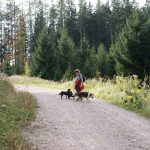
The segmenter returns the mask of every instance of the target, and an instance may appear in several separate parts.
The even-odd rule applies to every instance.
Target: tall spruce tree
[[[146,3],[143,9],[143,17],[149,17],[150,15],[150,0],[146,0]]]
[[[121,32],[124,27],[126,23],[126,20],[131,16],[133,11],[134,11],[135,8],[136,10],[136,2],[133,0],[132,1],[128,0],[112,0],[112,10],[111,21],[112,33],[113,41],[115,41],[115,40],[120,32]]]
[[[135,11],[132,17],[127,21],[127,25],[124,29],[124,31],[120,34],[118,39],[115,45],[114,50],[115,54],[115,58],[117,63],[116,69],[118,74],[124,73],[122,74],[126,75],[130,75],[135,74],[139,76],[140,77],[144,77],[144,74],[150,75],[150,50],[149,52],[150,46],[149,42],[150,40],[150,20],[145,20],[142,15],[141,12],[137,11]]]
[[[96,21],[95,25],[96,24],[94,35],[95,35],[95,44],[93,44],[97,47],[98,47],[100,43],[104,43],[102,44],[107,48],[105,49],[109,49],[109,48],[111,44],[112,37],[111,22],[111,12],[110,8],[109,3],[103,4],[103,5],[98,1],[100,0],[98,0],[97,7],[96,5],[96,10],[94,16]]]
[[[43,30],[44,29],[46,24],[45,20],[43,7],[43,3],[39,0],[38,4],[39,6],[39,12],[36,14],[34,15],[36,15],[35,20],[34,30],[34,34],[32,36],[32,43],[31,48],[32,46],[31,50],[32,52],[36,52],[35,51],[37,48],[37,43],[38,45],[37,40],[40,34]]]
[[[96,70],[97,72],[98,65],[97,67],[96,55],[95,50],[93,47],[90,52],[90,53],[89,57],[87,57],[84,63],[84,65],[82,69],[82,71],[83,73],[86,78],[94,78],[95,76]]]
[[[57,19],[57,11],[54,4],[53,3],[50,9],[49,20],[50,24],[49,22],[49,31],[55,40],[57,33],[56,29]]]
[[[57,6],[57,10],[58,16],[57,20],[58,18],[57,25],[57,31],[60,32],[61,32],[62,29],[65,29],[65,25],[66,15],[66,11],[65,0],[59,0]]]
[[[67,0],[66,5],[67,3],[66,8],[66,20],[65,22],[66,28],[70,37],[72,37],[76,45],[79,45],[80,40],[79,33],[77,26],[77,14],[74,0]]]
[[[73,38],[70,38],[66,29],[63,29],[60,33],[60,39],[58,41],[58,46],[56,54],[56,61],[57,67],[55,73],[54,79],[57,80],[58,80],[62,79],[63,75],[68,71],[68,69],[72,68],[71,64],[73,60],[73,55],[74,57],[73,53],[75,52],[75,45],[72,39]]]
[[[81,40],[80,46],[80,50],[77,57],[81,59],[80,60],[78,64],[80,68],[81,67],[80,69],[83,69],[84,68],[84,64],[87,58],[88,59],[90,57],[91,51],[90,47],[89,42],[86,36],[84,34],[84,36]]]
[[[102,44],[98,47],[97,60],[97,65],[98,67],[97,68],[100,72],[102,76],[104,76],[108,75],[108,62],[109,60],[108,53],[107,53],[105,48],[103,44]]]
[[[80,35],[80,41],[82,39],[86,32],[85,31],[85,26],[87,26],[86,21],[86,17],[88,16],[87,13],[88,15],[87,9],[87,5],[85,0],[79,0],[79,4],[78,19],[78,28]]]
[[[94,34],[96,30],[95,31],[96,27],[96,23],[93,12],[94,10],[93,6],[91,4],[90,2],[88,6],[87,5],[85,10],[86,16],[84,19],[84,20],[83,24],[84,22],[85,33],[89,41],[89,43],[91,47],[94,46],[95,46],[95,34]]]
[[[55,56],[54,58],[55,50],[55,45],[53,40],[51,36],[45,28],[39,36],[37,44],[37,49],[33,55],[32,60],[32,74],[33,76],[37,76],[46,79],[53,79],[54,72],[55,68]]]

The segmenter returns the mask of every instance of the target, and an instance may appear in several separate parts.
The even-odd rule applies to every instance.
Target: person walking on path
[[[76,76],[75,85],[75,89],[77,93],[80,93],[84,88],[84,80],[83,76],[80,71],[81,70],[77,69],[75,71]]]

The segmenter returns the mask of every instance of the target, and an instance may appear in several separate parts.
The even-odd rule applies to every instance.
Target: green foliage
[[[82,38],[83,38],[85,34],[85,30],[86,22],[88,15],[86,1],[85,0],[81,0],[79,1],[79,5],[78,20],[78,26],[79,30],[78,28],[80,35],[80,40],[82,40]]]
[[[150,13],[150,1],[148,0],[146,0],[146,3],[144,8],[143,9],[143,15],[144,13],[143,17],[149,17]]]
[[[61,31],[62,30],[65,28],[66,14],[65,9],[66,11],[65,0],[58,0],[57,7],[57,15],[58,13],[57,20],[58,18],[57,25],[57,29],[58,35]]]
[[[68,35],[72,38],[75,43],[75,44],[79,45],[79,40],[80,40],[78,28],[77,23],[77,14],[74,0],[67,0],[66,3],[66,19],[65,24],[67,25],[65,25],[68,32]]]
[[[103,76],[108,74],[108,63],[109,59],[108,61],[109,58],[108,53],[106,51],[104,46],[102,45],[100,45],[98,49],[97,58],[98,68],[101,73],[102,77]]]
[[[0,66],[4,65],[1,70],[5,72],[9,75],[14,74],[23,74],[23,58],[31,58],[31,75],[38,76],[47,79],[55,80],[68,79],[72,78],[73,70],[76,68],[80,68],[83,73],[89,78],[95,77],[96,70],[100,71],[102,76],[113,77],[114,74],[128,76],[136,73],[140,78],[144,78],[145,74],[150,75],[150,56],[149,52],[150,46],[149,42],[150,40],[150,23],[149,19],[150,13],[150,2],[147,0],[145,5],[142,9],[136,4],[135,0],[112,0],[110,4],[109,1],[105,4],[98,0],[96,6],[94,7],[85,0],[79,0],[79,8],[76,7],[75,0],[60,0],[56,3],[52,2],[50,9],[46,6],[46,2],[39,0],[29,0],[29,8],[26,15],[13,3],[11,1],[2,3],[2,8],[0,12],[2,19],[3,17],[1,30],[3,34],[1,43]],[[11,18],[14,18],[18,26],[13,26]],[[2,11],[5,7],[7,8],[6,15]],[[15,65],[11,66],[11,61],[15,61]],[[21,17],[18,21],[16,14]],[[28,66],[27,69],[29,73]]]
[[[40,35],[38,40],[38,44],[37,49],[34,54],[32,58],[32,74],[33,76],[37,76],[45,79],[53,79],[54,70],[55,64],[54,66],[55,62],[55,58],[54,55],[55,49],[55,45],[53,40],[51,36],[45,28],[42,33]]]
[[[146,107],[145,102],[146,98],[147,100],[148,95],[147,91],[143,85],[145,84],[144,82],[140,88],[137,87],[138,83],[139,85],[139,81],[137,77],[137,76],[134,75],[128,79],[128,84],[126,88],[124,100],[125,100],[125,105],[129,106],[128,105],[132,106],[132,108],[135,107],[136,109],[140,109]]]
[[[113,50],[115,53],[114,57],[116,60],[117,64],[116,69],[118,73],[118,74],[122,73],[125,75],[129,75],[136,74],[140,77],[144,77],[144,74],[150,75],[150,58],[149,60],[150,53],[149,49],[150,33],[150,29],[149,31],[150,26],[150,22],[149,20],[147,21],[144,19],[143,18],[140,12],[135,11],[133,15],[130,20],[128,20],[127,24],[122,33],[120,33],[119,37],[115,45]]]
[[[79,58],[78,64],[78,68],[82,69],[80,70],[84,69],[84,65],[87,59],[87,62],[90,56],[91,52],[91,51],[90,47],[89,42],[86,36],[84,34],[84,36],[81,41],[80,46],[80,48],[77,55],[77,58]]]
[[[39,1],[39,7],[40,5],[39,12],[35,15],[38,15],[36,17],[34,29],[34,34],[32,35],[31,42],[32,42],[31,47],[31,52],[35,52],[37,48],[38,43],[38,39],[41,33],[46,26],[45,27],[46,23],[44,15],[43,5],[42,1]]]
[[[55,75],[59,77],[56,79],[61,79],[65,73],[68,74],[68,70],[71,70],[73,66],[72,67],[72,63],[74,59],[73,57],[75,52],[75,45],[72,39],[68,36],[68,33],[65,28],[64,30],[61,31],[60,38],[58,41],[58,47],[56,53],[56,60],[57,68],[55,74]],[[58,74],[59,72],[59,76]]]
[[[59,65],[57,65],[57,67],[55,71],[54,70],[54,75],[53,80],[56,81],[60,81],[62,78],[62,73],[60,67],[59,69]]]
[[[72,79],[73,75],[73,70],[76,68],[80,68],[81,72],[88,78],[94,78],[97,70],[101,72],[101,77],[113,77],[115,74],[128,76],[129,75],[136,74],[142,79],[145,73],[149,75],[149,59],[149,35],[148,7],[148,3],[145,7],[142,12],[134,1],[113,0],[110,8],[109,3],[101,4],[99,0],[94,11],[93,7],[89,4],[88,6],[85,0],[79,0],[79,9],[78,13],[74,4],[74,0],[68,0],[66,4],[64,0],[58,0],[57,7],[53,4],[50,10],[50,14],[48,30],[56,46],[53,51],[53,56],[54,60],[52,63],[52,57],[46,59],[46,55],[51,52],[47,51],[43,52],[46,46],[40,46],[43,44],[38,39],[37,43],[37,47],[35,49],[39,51],[33,55],[33,67],[37,69],[36,72],[33,68],[32,72],[36,76],[48,79],[59,80],[64,79],[62,80]],[[37,21],[41,22],[40,27],[44,22],[44,15],[41,13],[38,18]],[[46,62],[53,65],[50,67],[42,67],[46,66]],[[44,43],[49,43],[47,37],[43,41],[48,41]],[[35,60],[40,59],[36,62]],[[39,27],[39,32],[41,29]],[[36,59],[34,60],[34,56]],[[44,64],[44,60],[46,60]],[[53,72],[50,74],[48,73]]]
[[[82,70],[84,75],[85,75],[86,78],[94,78],[95,77],[95,73],[97,69],[97,65],[95,61],[96,59],[96,55],[95,54],[91,52],[90,56],[87,58],[84,64],[83,70]]]
[[[52,4],[52,7],[50,9],[50,23],[48,29],[49,27],[49,31],[55,40],[56,36],[57,33],[55,32],[57,32],[55,28],[56,26],[56,24],[57,14],[58,16],[56,8],[54,4]]]
[[[14,65],[12,67],[13,74],[20,75],[23,73],[21,68],[20,68],[18,64]]]
[[[126,23],[127,18],[129,18],[132,14],[132,12],[136,9],[136,5],[134,0],[133,1],[125,0],[112,0],[112,12],[111,16],[112,30],[113,41],[115,41],[115,40],[118,36],[118,35],[122,30]]]
[[[101,42],[106,48],[107,49],[109,49],[110,46],[112,41],[112,27],[113,29],[112,22],[112,17],[111,19],[112,14],[110,13],[112,13],[110,8],[109,3],[107,3],[104,5],[100,3],[100,1],[99,0],[96,6],[96,10],[95,13],[91,16],[89,22],[90,20],[90,26],[91,24],[90,29],[91,27],[90,32],[91,30],[90,35],[91,33],[90,37],[93,39],[89,40],[93,43],[94,43],[94,46],[98,47]],[[94,28],[91,28],[92,27]]]
[[[69,65],[69,66],[66,71],[62,79],[65,81],[70,80],[72,80],[74,78],[74,74],[72,73],[74,73],[72,68],[70,64]]]
[[[115,68],[116,64],[115,59],[113,56],[113,52],[110,47],[110,50],[108,54],[108,58],[107,69],[107,76],[112,78],[115,74],[116,76],[116,72]]]

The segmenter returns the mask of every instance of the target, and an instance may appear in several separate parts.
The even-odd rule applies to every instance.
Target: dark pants
[[[80,86],[77,86],[76,89],[77,93],[80,93],[81,91],[81,90]]]

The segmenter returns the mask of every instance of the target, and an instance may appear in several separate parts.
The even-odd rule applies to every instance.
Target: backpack
[[[82,74],[83,80],[84,83],[86,81],[86,77]]]

